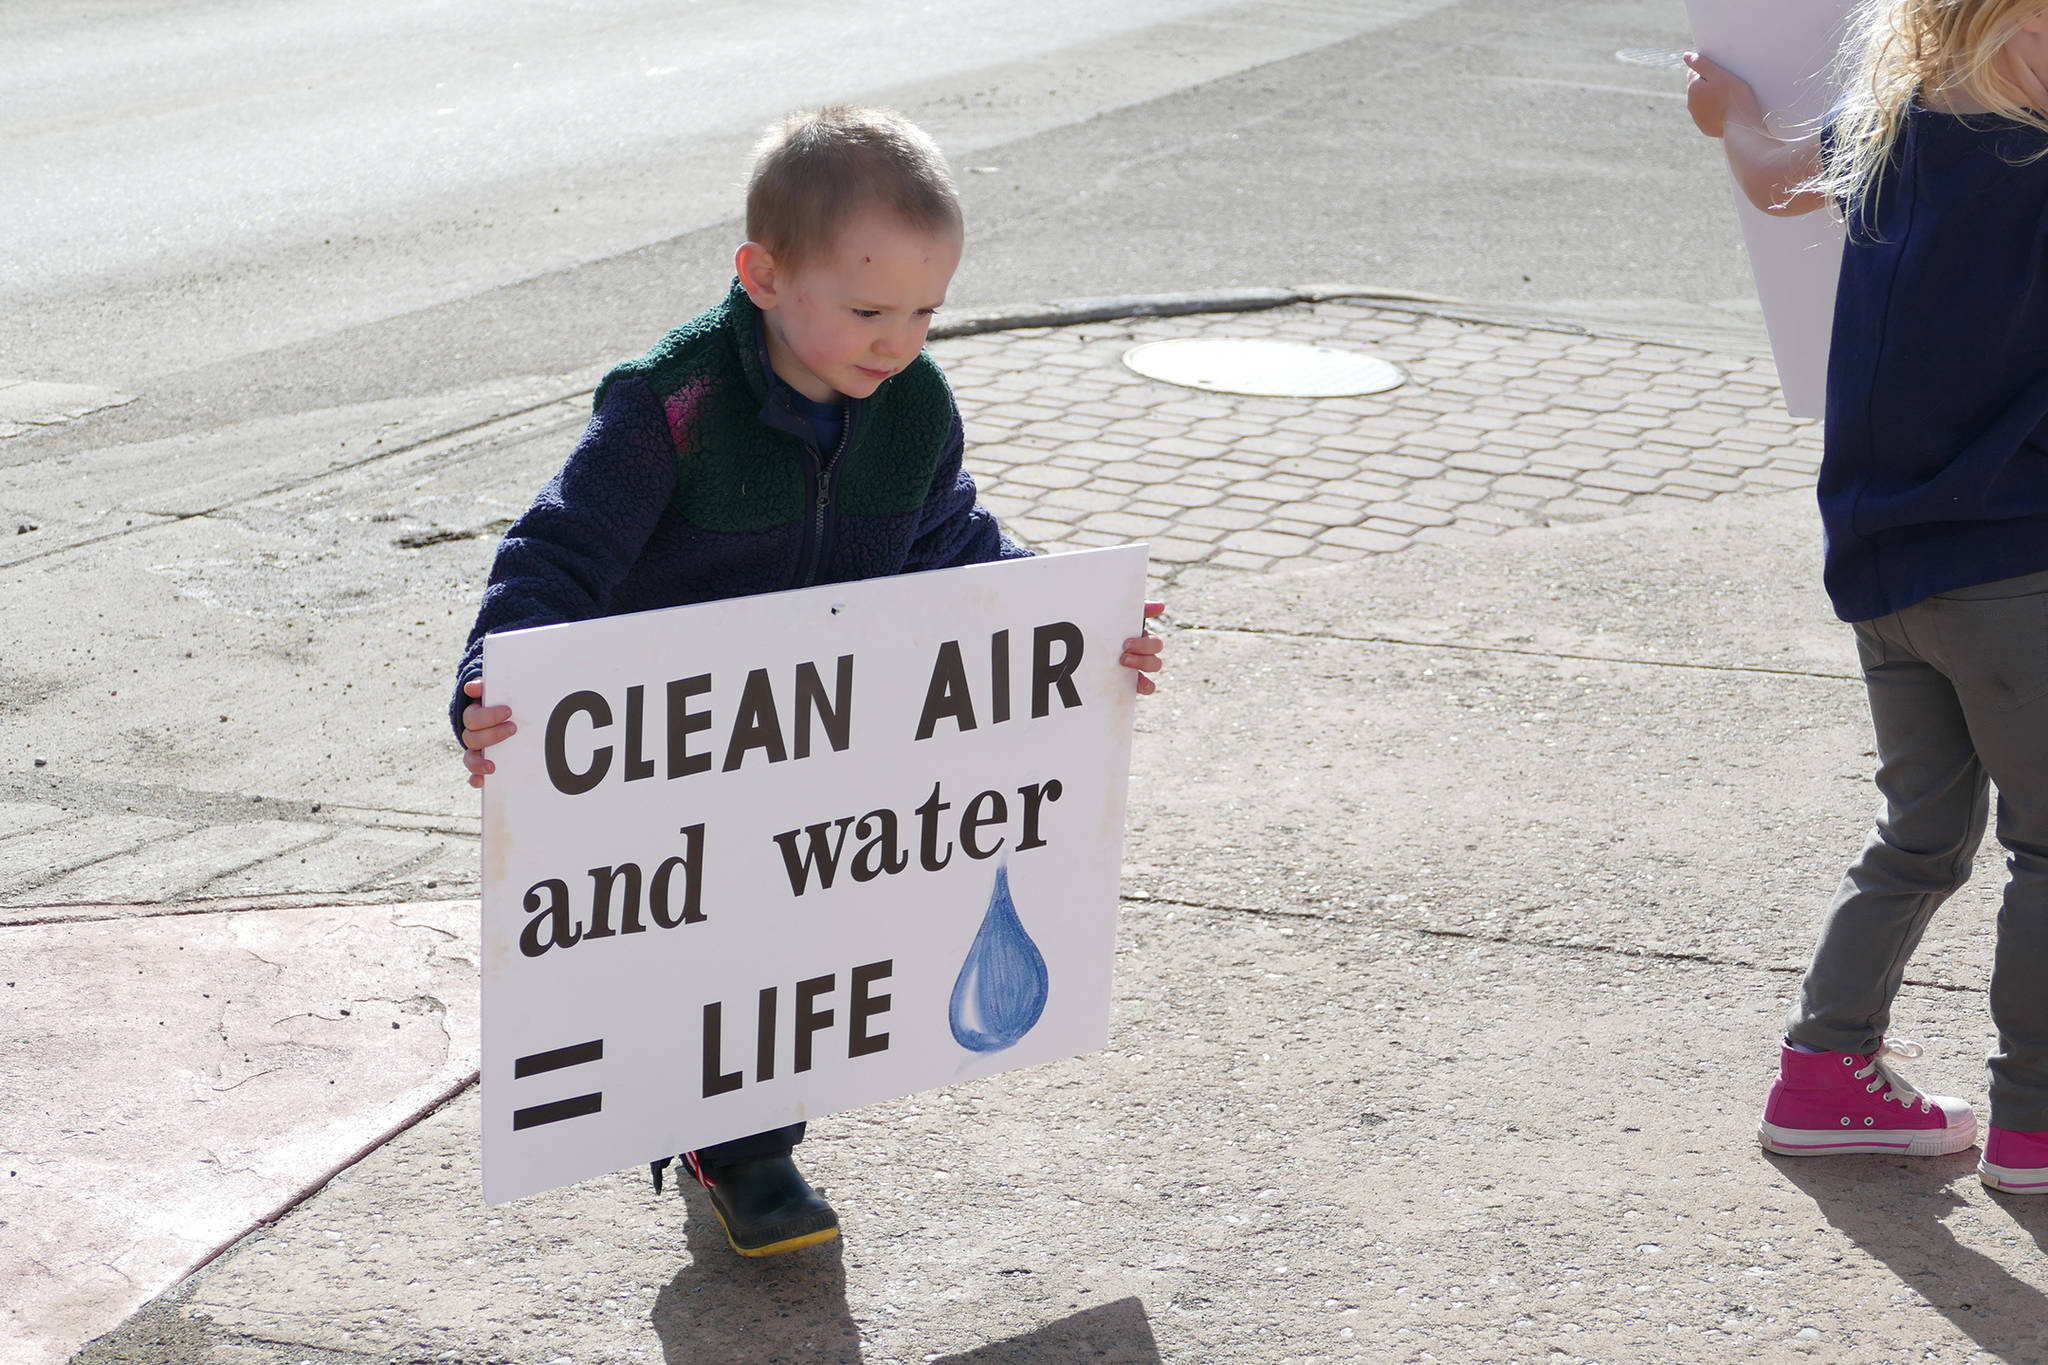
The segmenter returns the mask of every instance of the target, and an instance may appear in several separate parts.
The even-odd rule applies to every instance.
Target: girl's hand
[[[1699,130],[1713,138],[1724,137],[1730,119],[1762,132],[1765,128],[1763,111],[1751,87],[1719,64],[1697,52],[1688,52],[1682,57],[1690,73],[1687,92],[1688,111]]]
[[[1137,671],[1136,685],[1139,695],[1149,695],[1156,690],[1157,684],[1149,675],[1163,668],[1163,639],[1148,633],[1124,640],[1120,665]],[[1165,603],[1158,601],[1149,601],[1144,604],[1144,617],[1148,620],[1160,616],[1165,611]]]
[[[509,706],[483,706],[480,700],[484,690],[481,676],[464,683],[463,693],[474,700],[462,712],[463,762],[469,774],[469,785],[481,789],[486,775],[495,771],[495,765],[482,751],[516,733]]]
[[[1720,139],[1741,194],[1758,210],[1774,216],[1796,216],[1823,208],[1829,203],[1825,194],[1810,187],[1823,170],[1818,133],[1788,141],[1770,129],[1761,105],[1749,84],[1696,51],[1683,55],[1689,71],[1688,108],[1696,125],[1706,134]]]

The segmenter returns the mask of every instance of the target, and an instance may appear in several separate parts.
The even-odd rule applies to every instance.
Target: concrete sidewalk
[[[843,1243],[760,1266],[730,1256],[695,1191],[655,1196],[636,1170],[492,1210],[479,1203],[474,1091],[461,1093],[81,1351],[79,1362],[212,1361],[227,1365],[645,1361],[2048,1360],[2048,1208],[1986,1195],[1966,1158],[1798,1163],[1760,1157],[1752,1133],[1778,1022],[1828,892],[1869,817],[1868,740],[1849,639],[1818,594],[1812,429],[1785,421],[1754,356],[1569,332],[1421,307],[1321,304],[1251,315],[1108,324],[944,342],[992,505],[1047,548],[1151,537],[1173,597],[1170,687],[1141,710],[1113,1046],[1103,1054],[818,1122],[804,1155],[846,1220]],[[38,1255],[114,1261],[103,1229],[229,1186],[167,1132],[190,1119],[134,1098],[167,1094],[163,1051],[103,1007],[112,959],[172,988],[200,981],[156,925],[18,888],[8,970],[47,1003],[9,1012],[10,1048],[62,1061],[54,1037],[90,1038],[94,1066],[53,1064],[4,1097],[50,1110],[35,1136]],[[307,1009],[338,1030],[343,999],[431,1000],[448,1043],[390,1059],[393,1096],[458,1081],[475,1024],[459,912],[263,910],[260,900],[176,920],[231,957],[256,921],[312,917],[269,934],[301,980],[263,1021]],[[1375,400],[1252,400],[1166,389],[1114,366],[1131,340],[1193,334],[1274,335],[1369,347],[1409,369],[1411,385]],[[1994,868],[1929,933],[1900,1006],[1899,1031],[1928,1044],[1919,1079],[1981,1100]],[[208,1053],[208,1075],[286,1118],[276,1148],[335,1118],[292,1086],[329,1078],[274,1037],[280,1071]],[[119,1299],[61,1275],[8,1319],[23,1360],[59,1359]],[[420,986],[306,978],[311,950],[344,922],[402,945]],[[560,455],[560,431],[491,449],[500,501]],[[128,1163],[152,1178],[96,1209],[97,1180]],[[129,1239],[131,1303],[165,1271]],[[381,1061],[350,1084],[370,1112]]]

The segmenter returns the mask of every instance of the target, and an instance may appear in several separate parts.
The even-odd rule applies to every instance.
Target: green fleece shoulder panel
[[[719,334],[723,307],[710,310],[677,327],[665,335],[640,357],[615,365],[601,380],[593,396],[593,409],[601,408],[611,384],[619,380],[632,377],[644,378],[657,393],[664,396],[673,391],[701,364],[702,342]]]
[[[731,370],[717,375],[698,375],[663,400],[678,453],[678,477],[670,506],[687,521],[705,530],[724,533],[748,533],[798,523],[807,515],[806,452],[800,440],[765,426],[759,419],[761,400]]]
[[[606,374],[595,395],[601,407],[608,386],[621,378],[643,377],[661,402],[677,461],[677,478],[669,507],[683,520],[705,531],[745,534],[798,523],[806,513],[804,450],[800,441],[763,425],[758,415],[766,395],[765,378],[760,375],[754,336],[757,311],[736,280],[724,301],[668,333],[642,356],[619,365]]]
[[[891,516],[917,512],[927,500],[950,432],[954,408],[951,391],[937,363],[925,352],[863,403],[854,446],[845,453],[837,482],[839,511],[854,516]]]

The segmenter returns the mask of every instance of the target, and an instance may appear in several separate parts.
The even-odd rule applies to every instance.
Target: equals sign
[[[603,1040],[599,1039],[516,1058],[513,1078],[518,1079],[601,1060],[603,1056]],[[599,1112],[602,1107],[602,1092],[592,1092],[556,1101],[514,1110],[512,1128],[517,1131]]]

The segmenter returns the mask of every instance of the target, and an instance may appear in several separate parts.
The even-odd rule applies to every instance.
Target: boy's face
[[[738,274],[751,299],[764,313],[770,364],[778,376],[803,395],[817,401],[869,397],[885,379],[906,367],[921,351],[933,312],[939,307],[962,254],[959,230],[933,232],[907,226],[885,211],[871,208],[858,212],[825,250],[791,270],[780,269],[764,246],[750,242],[738,249]]]

